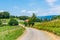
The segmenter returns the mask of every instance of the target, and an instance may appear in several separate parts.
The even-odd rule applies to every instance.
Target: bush
[[[2,21],[0,19],[0,25],[2,25]]]
[[[8,24],[13,26],[18,25],[18,21],[15,19],[10,19],[9,23]]]
[[[27,26],[29,24],[26,22],[24,22],[24,25]]]

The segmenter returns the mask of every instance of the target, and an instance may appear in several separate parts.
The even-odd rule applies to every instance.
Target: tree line
[[[10,13],[8,12],[0,12],[0,18],[9,18],[10,17]]]
[[[15,19],[11,19],[13,18],[17,18],[21,20],[24,20],[24,22],[27,18],[29,20],[28,25],[34,25],[34,22],[44,22],[53,20],[58,19],[60,19],[60,15],[54,16],[53,15],[51,19],[46,18],[42,19],[43,18],[37,18],[37,17],[34,12],[33,15],[31,17],[27,16],[14,16],[9,14],[11,13],[4,11],[6,12],[0,12],[0,18],[1,19],[11,18],[10,22],[10,23],[7,24],[13,25],[17,25],[18,23]],[[2,21],[0,20],[0,25]],[[26,22],[25,24],[27,24]]]
[[[4,12],[0,12],[0,18],[19,18],[21,20],[25,20],[31,18],[28,16],[16,16],[10,15],[10,13],[6,11]],[[51,19],[45,18],[44,19],[44,20],[41,18],[36,18],[38,17],[34,14],[36,13],[33,13],[33,17],[35,17],[35,21],[38,22],[43,21],[48,21],[56,19],[60,19],[60,15],[54,16],[53,15]]]

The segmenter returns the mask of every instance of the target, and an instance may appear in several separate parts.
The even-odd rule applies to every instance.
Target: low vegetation
[[[21,27],[20,25],[19,27],[18,17],[14,16],[11,16],[9,12],[0,12],[0,40],[16,40],[17,38],[18,37],[23,34],[23,33],[25,29],[26,28]]]
[[[10,25],[14,26],[19,24],[17,20],[12,18],[13,19],[9,19],[11,20],[7,23]]]
[[[35,24],[33,27],[41,30],[45,30],[51,32],[52,32],[57,35],[60,36],[60,19],[56,19],[58,20],[55,20],[48,22],[36,23]]]
[[[0,19],[0,24],[1,26],[2,22]]]
[[[45,17],[43,21],[42,17],[41,19],[37,18],[37,16],[33,13],[34,14],[30,17],[26,16],[12,16],[14,15],[11,16],[9,12],[0,12],[0,40],[14,40],[24,32],[25,28],[19,26],[19,22],[21,24],[25,24],[23,25],[28,26],[36,28],[41,30],[45,30],[50,32],[54,32],[52,33],[56,34],[60,36],[60,14],[59,16],[54,16],[56,17],[51,18],[51,20],[49,20],[46,18]],[[59,20],[55,20],[58,19],[59,19]],[[2,14],[3,14],[3,15],[2,16]],[[26,21],[27,20],[29,21]]]
[[[25,28],[23,28],[19,26],[2,26],[4,27],[0,27],[0,40],[14,40],[18,37],[24,32]]]

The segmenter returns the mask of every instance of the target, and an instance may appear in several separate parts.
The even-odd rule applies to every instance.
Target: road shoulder
[[[60,37],[50,32],[45,31],[41,30],[46,33],[51,37],[54,39],[52,40],[60,40]]]

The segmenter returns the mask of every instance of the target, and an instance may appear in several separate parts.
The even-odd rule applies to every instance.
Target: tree
[[[53,16],[51,20],[58,19],[60,19],[60,15],[56,15],[58,16]]]
[[[32,21],[34,21],[35,23],[36,19],[36,15],[33,13],[32,17]]]
[[[0,12],[0,18],[9,18],[10,17],[10,13],[8,12]]]
[[[48,21],[48,19],[46,18],[44,18],[44,21]]]
[[[24,25],[27,26],[29,24],[26,22],[24,22]]]
[[[36,15],[33,13],[32,17],[29,18],[29,23],[28,21],[29,26],[32,25],[33,27],[35,20],[36,22]]]
[[[18,21],[15,19],[11,18],[8,24],[14,26],[14,25],[18,25]]]
[[[21,20],[25,20],[29,18],[28,16],[20,16],[19,19]]]
[[[40,18],[36,18],[36,21],[34,22],[42,22],[42,19]]]
[[[10,18],[15,18],[15,16],[10,15]]]
[[[35,22],[36,20],[36,16],[33,12],[32,18],[31,16],[30,21]]]
[[[19,16],[16,16],[10,15],[10,18],[19,18]]]

